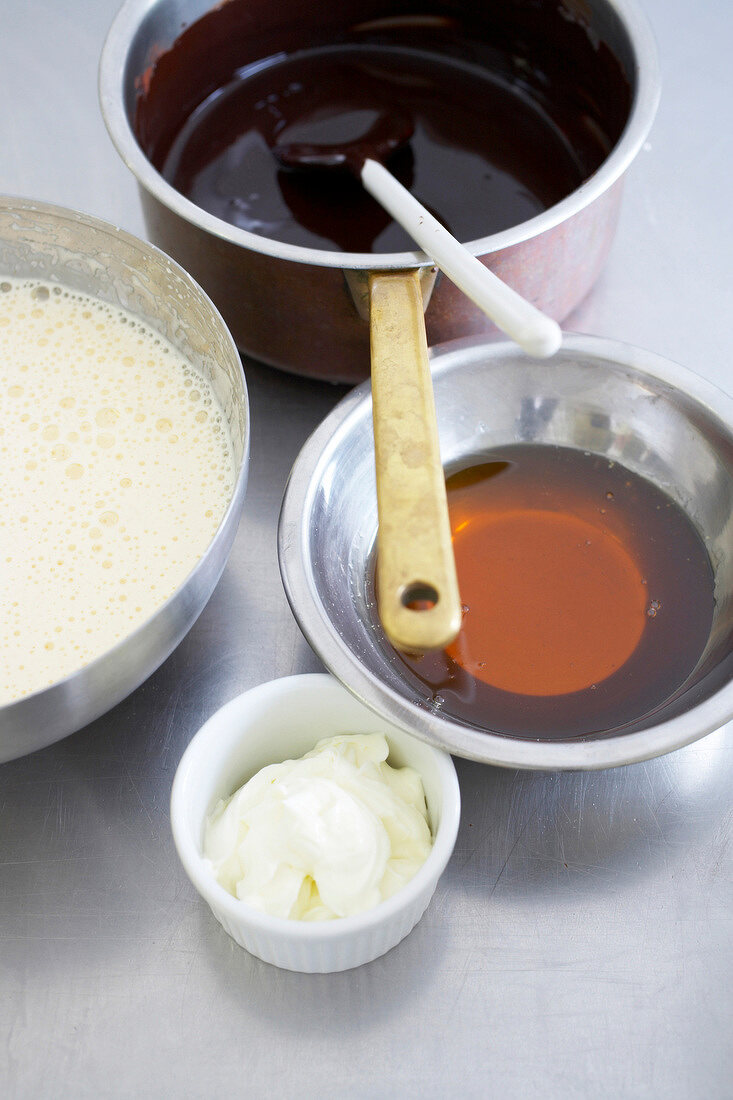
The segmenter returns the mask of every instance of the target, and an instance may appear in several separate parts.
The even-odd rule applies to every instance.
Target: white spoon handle
[[[364,187],[410,235],[423,250],[452,281],[491,318],[494,323],[530,355],[541,359],[552,355],[560,348],[562,337],[559,325],[528,302],[490,271],[446,230],[395,178],[385,167],[375,160],[366,159],[361,172],[361,179]]]

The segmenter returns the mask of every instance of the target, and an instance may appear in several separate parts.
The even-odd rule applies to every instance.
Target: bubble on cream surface
[[[387,762],[390,747],[382,734],[345,734],[322,740],[302,758],[264,767],[226,801],[221,801],[206,822],[204,852],[219,883],[232,894],[257,909],[282,918],[316,921],[349,916],[368,910],[397,891],[412,878],[429,854],[432,844],[422,781],[413,768],[392,768]]]
[[[86,665],[141,625],[179,586],[207,548],[231,499],[235,476],[231,442],[223,415],[209,384],[167,341],[130,313],[67,288],[18,279],[0,279],[0,576],[2,668],[0,672],[0,705],[46,687]]]

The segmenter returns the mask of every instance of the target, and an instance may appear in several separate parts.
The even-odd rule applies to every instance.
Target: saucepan
[[[228,0],[212,9],[210,0],[126,0],[109,32],[100,62],[100,103],[113,142],[138,181],[148,235],[197,279],[219,307],[241,351],[271,365],[298,374],[340,382],[357,382],[369,374],[369,279],[374,272],[418,271],[430,346],[458,337],[496,332],[488,319],[419,251],[368,253],[333,251],[288,244],[242,229],[197,206],[169,183],[160,171],[159,146],[237,69],[263,58],[325,44],[357,41],[390,47],[395,45],[460,57],[474,66],[491,71],[532,99],[547,113],[584,166],[584,182],[536,216],[464,243],[498,276],[553,319],[562,321],[589,291],[602,268],[615,231],[624,174],[651,127],[659,95],[657,53],[651,30],[634,0],[564,0],[538,5],[515,0],[460,0],[447,8],[430,0],[417,5],[406,0],[388,5],[361,0],[307,8],[288,2],[275,5],[259,0]]]

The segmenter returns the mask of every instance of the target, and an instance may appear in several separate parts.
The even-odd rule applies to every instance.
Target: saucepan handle
[[[377,570],[377,603],[384,630],[394,647],[407,652],[424,652],[445,647],[456,637],[461,625],[461,607],[451,538],[444,473],[441,461],[432,384],[428,357],[419,274],[417,270],[369,273],[372,395],[378,511]]]

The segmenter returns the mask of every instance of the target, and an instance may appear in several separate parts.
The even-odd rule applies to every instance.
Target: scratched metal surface
[[[458,761],[464,808],[456,853],[420,926],[390,955],[350,974],[311,977],[276,971],[233,946],[189,885],[175,858],[167,820],[170,785],[181,752],[203,719],[234,694],[265,679],[320,668],[289,615],[274,556],[276,519],[287,473],[300,445],[342,392],[247,364],[254,425],[250,490],[232,559],[210,604],[185,642],[152,678],[114,711],[59,745],[0,767],[0,1093],[12,1097],[202,1097],[220,1093],[288,1097],[450,1096],[723,1098],[731,1096],[731,810],[733,730],[729,727],[680,752],[653,762],[596,774],[516,774]],[[645,4],[660,43],[664,83],[662,106],[648,145],[631,171],[618,238],[602,281],[567,327],[621,338],[666,353],[732,391],[730,271],[733,78],[729,62],[733,9],[725,0],[650,0]],[[96,104],[96,64],[116,0],[0,0],[0,190],[80,208],[144,236],[134,185],[107,139]]]

